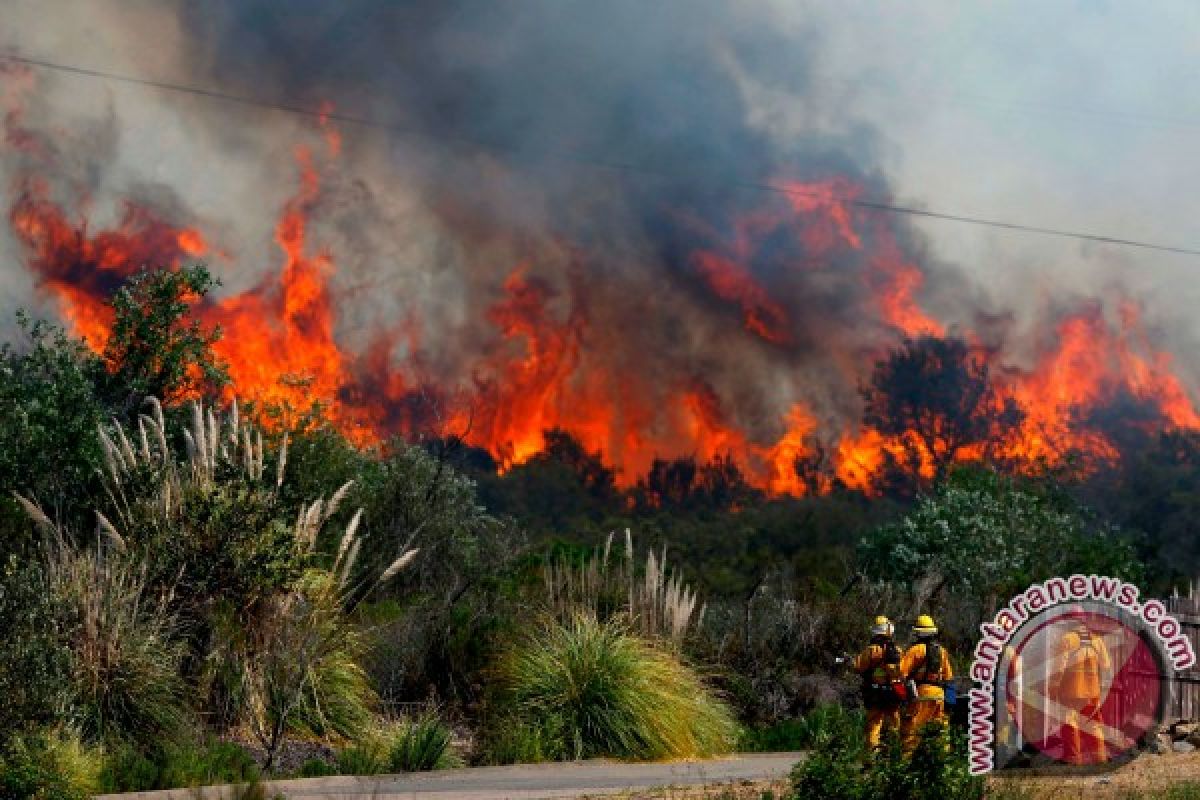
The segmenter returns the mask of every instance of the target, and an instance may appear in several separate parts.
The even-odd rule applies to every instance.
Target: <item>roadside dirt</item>
[[[990,778],[989,785],[996,790],[1012,789],[1023,790],[1028,797],[1062,800],[1069,798],[1086,798],[1090,800],[1105,798],[1124,798],[1131,793],[1150,793],[1189,782],[1200,784],[1200,751],[1185,754],[1142,755],[1112,772],[1070,775],[1056,774],[1035,775],[999,774]]]
[[[645,800],[763,800],[763,798],[773,798],[780,800],[787,797],[790,790],[790,784],[786,781],[764,781],[760,782],[716,783],[703,786],[681,787],[666,787],[650,790],[632,790],[628,793],[598,796],[585,796],[580,800],[598,800],[602,797],[606,800]]]

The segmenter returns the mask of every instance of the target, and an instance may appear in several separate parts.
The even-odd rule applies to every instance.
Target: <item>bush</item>
[[[393,770],[406,772],[425,771],[445,768],[458,764],[457,759],[450,746],[452,735],[448,726],[433,712],[425,712],[405,722],[391,749],[390,760]]]
[[[816,737],[813,750],[805,761],[796,767],[791,776],[796,798],[820,797],[830,800],[865,800],[861,790],[863,778],[861,764],[864,753],[864,742],[860,728],[855,728],[848,718],[832,717],[828,724]]]
[[[102,758],[101,750],[87,748],[76,733],[55,730],[13,737],[0,755],[0,796],[7,800],[84,800],[98,791]]]
[[[315,758],[307,760],[303,763],[298,773],[298,777],[304,778],[315,777],[325,777],[339,774],[337,766],[319,758]]]
[[[380,726],[370,731],[351,746],[344,749],[337,755],[337,772],[342,774],[365,775],[436,770],[461,765],[461,761],[451,748],[451,733],[448,727],[435,713],[429,711],[393,724]]]
[[[50,722],[63,698],[69,660],[67,651],[56,634],[53,603],[47,595],[43,572],[39,563],[9,555],[0,557],[0,616],[6,632],[0,638],[0,715],[0,748],[8,737],[32,724]]]
[[[107,416],[95,390],[95,379],[104,369],[82,341],[72,340],[61,330],[42,322],[31,322],[19,311],[16,318],[24,336],[23,346],[0,345],[0,461],[0,522],[4,529],[0,544],[0,555],[6,556],[15,550],[31,549],[37,542],[26,519],[10,493],[15,491],[37,499],[56,510],[56,516],[70,523],[90,522],[89,505],[100,489],[96,471],[103,463],[97,427]]]
[[[495,670],[496,691],[492,707],[512,710],[495,719],[493,726],[522,725],[540,730],[535,737],[545,758],[572,759],[601,756],[637,759],[678,758],[712,755],[732,749],[737,727],[730,711],[677,656],[633,635],[618,621],[599,622],[593,616],[579,615],[566,624],[549,620],[502,655]]]
[[[559,758],[558,729],[555,719],[530,723],[518,719],[504,718],[487,732],[482,761],[487,764],[518,764],[537,763]]]
[[[129,744],[114,747],[109,753],[99,780],[103,792],[112,793],[195,787],[208,785],[255,782],[259,776],[259,770],[248,752],[234,743],[209,739],[201,741],[188,740],[155,748],[147,753]]]
[[[860,730],[852,728],[849,716],[833,720],[818,737],[815,748],[808,758],[793,771],[792,780],[796,798],[820,797],[835,800],[976,800],[984,796],[985,780],[968,774],[965,737],[958,731],[948,731],[944,726],[930,725],[921,731],[919,743],[909,758],[903,754],[899,738],[893,731],[879,749],[868,756]]]
[[[863,712],[859,710],[850,711],[839,705],[824,705],[815,708],[803,717],[781,721],[764,728],[743,730],[739,740],[739,750],[745,752],[774,752],[809,749],[817,744],[824,735],[835,730],[845,730],[852,736],[863,728]]]

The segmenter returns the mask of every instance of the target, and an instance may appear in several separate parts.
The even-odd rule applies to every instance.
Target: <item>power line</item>
[[[0,54],[0,60],[79,76],[112,81],[232,103],[435,141],[440,144],[453,143],[464,144],[495,152],[504,152],[504,148],[484,141],[458,135],[447,135],[420,128],[387,123],[368,118],[235,94],[195,85],[163,81],[11,54]],[[1125,238],[938,211],[884,201],[753,181],[736,181],[725,185],[777,194],[837,201],[849,206],[923,218],[1082,241],[1200,257],[1200,249],[1168,245]],[[543,151],[541,155],[549,160],[561,160],[609,171],[651,176],[674,180],[689,180],[689,176],[640,164],[617,162],[591,157],[581,153]]]

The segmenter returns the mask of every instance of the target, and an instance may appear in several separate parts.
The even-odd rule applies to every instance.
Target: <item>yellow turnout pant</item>
[[[865,733],[868,747],[873,748],[878,747],[885,732],[898,730],[900,726],[900,712],[898,708],[867,708],[866,715]]]
[[[901,719],[901,736],[905,753],[911,753],[916,747],[920,739],[920,731],[926,725],[932,722],[938,722],[944,725],[946,721],[945,716],[943,698],[919,697],[906,707]]]

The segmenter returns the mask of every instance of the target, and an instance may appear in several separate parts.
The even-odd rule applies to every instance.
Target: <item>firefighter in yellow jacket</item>
[[[1062,635],[1056,655],[1056,678],[1051,682],[1052,698],[1064,709],[1062,729],[1063,760],[1072,764],[1105,763],[1108,759],[1103,715],[1104,689],[1113,669],[1112,660],[1102,637],[1092,633],[1086,623],[1080,620]]]
[[[885,732],[898,730],[902,688],[903,684],[900,666],[902,655],[894,640],[894,626],[886,616],[877,616],[871,628],[871,638],[869,644],[854,660],[854,670],[862,676],[863,699],[866,710],[866,740],[870,748],[878,747]]]
[[[901,733],[906,753],[911,753],[917,744],[922,727],[931,722],[945,723],[945,685],[954,677],[946,648],[936,641],[938,630],[930,615],[920,615],[912,630],[917,640],[905,653],[901,662],[901,672],[905,680],[915,684],[917,696],[910,699],[903,709],[901,721]]]

